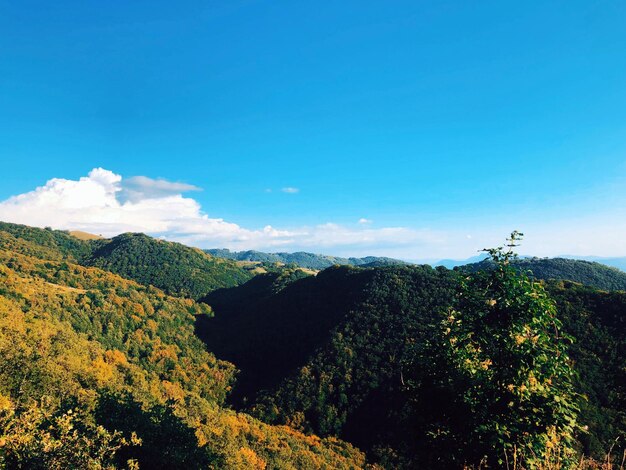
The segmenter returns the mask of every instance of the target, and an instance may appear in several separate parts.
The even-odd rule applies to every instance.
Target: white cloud
[[[292,194],[298,193],[300,190],[299,188],[291,187],[285,187],[281,189],[282,192]]]
[[[8,199],[0,203],[0,220],[42,227],[47,226],[60,229],[80,230],[110,236],[129,231],[142,232],[200,247],[227,247],[233,249],[345,249],[354,250],[413,244],[429,239],[433,235],[400,227],[375,229],[368,228],[352,229],[331,223],[293,229],[278,229],[269,225],[259,229],[248,229],[222,219],[209,217],[195,199],[183,196],[182,192],[200,190],[195,186],[142,176],[125,179],[110,171],[97,167],[79,181],[55,178],[34,190]]]
[[[12,197],[0,203],[0,220],[42,227],[49,226],[60,229],[82,230],[106,236],[113,236],[123,232],[141,232],[203,248],[224,247],[236,250],[248,249],[292,251],[303,250],[346,256],[381,255],[417,260],[450,258],[461,259],[475,255],[481,248],[500,245],[513,228],[521,229],[527,235],[519,251],[523,254],[542,256],[573,255],[624,256],[626,252],[626,211],[621,207],[612,207],[608,215],[603,213],[543,222],[536,217],[520,217],[514,228],[502,223],[474,219],[470,222],[450,221],[447,229],[418,229],[403,227],[372,228],[368,219],[361,219],[356,227],[329,223],[311,226],[277,228],[270,225],[256,229],[246,228],[223,219],[209,216],[195,199],[184,196],[183,192],[200,190],[195,186],[144,177],[125,178],[108,170],[97,168],[78,180],[55,178],[32,191]]]
[[[358,221],[359,224],[364,225],[372,224],[373,222],[372,220],[365,218],[360,218]]]

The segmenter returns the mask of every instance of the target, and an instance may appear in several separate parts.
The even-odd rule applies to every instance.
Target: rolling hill
[[[99,268],[87,267],[68,261],[68,254],[76,248],[62,234],[10,226],[21,238],[0,231],[0,468],[148,468],[152,469],[331,468],[355,469],[365,467],[364,455],[352,446],[337,439],[305,435],[287,426],[272,426],[222,405],[235,377],[235,365],[215,357],[193,333],[196,318],[211,315],[211,309],[190,299],[169,296],[155,287],[142,285]],[[42,240],[43,245],[28,239]]]
[[[531,272],[534,278],[546,280],[568,280],[607,291],[626,290],[626,273],[616,268],[595,262],[562,258],[519,258],[513,264],[520,270]],[[477,263],[471,263],[455,269],[465,272],[473,272],[493,268],[493,263],[488,260],[483,260]]]
[[[67,261],[86,266],[99,267],[140,283],[157,287],[170,294],[198,298],[217,288],[230,287],[243,283],[253,277],[252,272],[233,261],[213,257],[197,249],[180,244],[156,239],[143,234],[125,233],[110,239],[87,237],[77,237],[70,232],[47,229],[41,229],[20,225],[0,222],[0,234],[4,234],[5,243],[9,243],[8,237],[33,243],[30,247],[32,253],[41,258]]]
[[[215,316],[200,318],[196,326],[199,335],[217,355],[235,363],[241,371],[231,397],[235,407],[252,413],[264,421],[290,425],[303,431],[342,438],[367,451],[370,458],[388,468],[413,468],[421,451],[414,446],[419,440],[412,423],[417,422],[405,382],[407,372],[415,347],[429,340],[442,312],[453,304],[459,272],[425,266],[399,266],[380,268],[333,267],[309,277],[297,276],[287,279],[277,274],[259,276],[239,287],[214,291],[202,300],[214,308]],[[578,338],[569,351],[578,369],[577,391],[586,396],[581,415],[590,432],[580,435],[581,445],[588,454],[602,457],[613,439],[626,431],[622,403],[626,391],[620,351],[625,345],[626,293],[608,293],[567,281],[552,281],[546,285],[561,311],[565,330]]]
[[[234,286],[242,283],[251,278],[252,274],[232,261],[213,257],[197,249],[180,244],[158,240],[143,234],[134,234],[126,233],[107,240],[96,241],[92,243],[93,250],[88,258],[84,261],[86,265],[102,268],[141,283],[153,285],[162,289],[169,294],[180,295],[196,299],[215,289]]]

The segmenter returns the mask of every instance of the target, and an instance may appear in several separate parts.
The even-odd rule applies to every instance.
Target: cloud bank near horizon
[[[254,249],[269,250],[307,249],[312,250],[362,250],[377,251],[386,247],[390,248],[426,246],[436,244],[442,240],[442,235],[429,230],[416,230],[403,227],[348,227],[333,223],[287,229],[279,229],[269,225],[259,229],[251,229],[206,214],[195,199],[182,195],[187,192],[202,190],[196,186],[143,176],[127,178],[103,168],[96,168],[78,180],[54,178],[35,190],[12,197],[0,203],[0,220],[41,227],[49,226],[58,229],[87,231],[109,237],[125,232],[142,232],[202,248],[224,247],[236,250]]]
[[[444,258],[462,259],[474,256],[482,247],[500,244],[513,227],[527,233],[520,253],[540,256],[575,255],[626,256],[626,211],[613,208],[609,215],[598,213],[574,219],[539,221],[535,218],[520,221],[516,227],[488,226],[477,219],[465,224],[455,221],[449,230],[403,227],[376,227],[370,219],[355,217],[354,225],[343,225],[331,222],[318,225],[279,228],[269,225],[259,228],[247,228],[206,213],[197,200],[183,193],[201,191],[198,186],[141,176],[127,178],[103,168],[94,168],[88,175],[75,180],[55,178],[31,191],[0,201],[0,220],[34,226],[70,230],[80,230],[109,237],[125,232],[140,232],[202,248],[228,248],[234,250],[291,251],[305,250],[343,256],[387,256],[416,261],[433,261]]]

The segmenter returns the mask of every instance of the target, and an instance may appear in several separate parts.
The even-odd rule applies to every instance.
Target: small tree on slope
[[[573,371],[566,350],[572,338],[562,332],[555,305],[541,285],[513,268],[510,262],[517,257],[513,250],[524,234],[513,232],[506,246],[486,250],[495,264],[495,269],[462,278],[456,305],[447,312],[442,322],[436,326],[433,340],[426,345],[417,366],[414,397],[417,405],[423,443],[431,456],[431,463],[446,466],[454,462],[458,465],[483,463],[491,467],[534,468],[547,462],[567,469],[574,460],[573,435],[577,427],[577,398],[572,388]]]

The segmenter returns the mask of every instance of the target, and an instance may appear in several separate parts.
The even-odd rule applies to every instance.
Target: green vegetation
[[[210,308],[189,299],[171,297],[153,287],[146,287],[97,268],[84,267],[67,261],[42,258],[54,248],[38,246],[5,233],[0,251],[0,467],[17,468],[230,468],[361,468],[364,464],[363,455],[349,445],[331,437],[323,439],[304,435],[288,427],[270,426],[248,416],[224,408],[223,401],[233,382],[235,369],[232,364],[216,359],[193,334],[195,318],[210,315]],[[58,251],[56,259],[65,255]]]
[[[391,453],[410,439],[408,422],[400,422],[398,414],[406,414],[406,393],[403,389],[403,378],[415,341],[421,341],[429,335],[428,325],[434,321],[435,316],[452,302],[456,283],[456,274],[443,268],[433,269],[427,266],[405,266],[372,269],[337,267],[323,271],[316,276],[296,280],[275,292],[273,275],[260,276],[237,288],[214,292],[205,299],[217,312],[216,317],[199,319],[198,330],[210,349],[237,364],[241,371],[233,393],[233,404],[251,410],[257,416],[270,422],[284,424],[309,432],[340,436],[371,452],[374,458]]]
[[[196,299],[217,288],[230,287],[243,283],[252,277],[250,273],[238,266],[232,261],[214,258],[198,249],[191,248],[180,244],[158,240],[143,234],[132,234],[128,233],[117,236],[110,240],[93,242],[94,250],[86,261],[88,265],[102,268],[143,284],[156,286],[173,295],[179,295]]]
[[[567,468],[579,454],[603,459],[617,438],[626,436],[626,324],[626,292],[607,291],[565,280],[541,281],[528,275],[525,264],[503,249],[491,250],[489,269],[474,272],[410,265],[367,267],[334,266],[313,276],[295,267],[268,266],[269,272],[254,276],[231,261],[215,259],[200,251],[137,234],[125,234],[110,240],[79,240],[64,232],[4,224],[0,234],[0,468],[381,468],[426,468],[501,467],[534,468]],[[623,441],[616,442],[611,455],[621,458]],[[573,278],[580,263],[562,271]]]
[[[72,236],[68,232],[49,229],[40,229],[22,225],[0,222],[0,234],[5,238],[12,238],[32,242],[31,248],[33,256],[40,256],[44,258],[55,260],[64,259],[75,262],[79,262],[91,254],[91,247],[89,243]],[[6,237],[9,235],[13,237]]]
[[[614,454],[618,455],[625,449],[624,440],[626,436],[626,373],[624,353],[626,349],[626,294],[619,292],[604,292],[572,282],[550,281],[545,287],[554,300],[561,320],[567,333],[576,339],[568,350],[577,372],[575,379],[575,389],[587,399],[582,400],[579,421],[588,431],[577,434],[583,454],[600,458],[608,451],[607,443],[611,443],[620,438],[614,449]]]
[[[511,264],[520,271],[528,273],[535,279],[550,280],[569,280],[600,289],[609,291],[618,290],[626,291],[626,273],[616,268],[607,266],[596,262],[559,258],[518,258]],[[463,272],[474,272],[492,269],[496,266],[492,260],[489,259],[475,263],[456,268]]]
[[[458,467],[464,464],[494,466],[514,462],[526,468],[533,468],[546,463],[568,467],[575,463],[574,434],[577,430],[578,397],[573,391],[574,372],[567,351],[573,339],[564,332],[554,303],[541,284],[530,279],[510,264],[516,258],[511,249],[522,236],[514,231],[508,249],[501,247],[489,251],[494,268],[462,279],[457,300],[448,310],[436,327],[433,337],[417,347],[410,385],[411,399],[417,410],[418,429],[424,449],[421,453],[423,466],[443,468]]]

